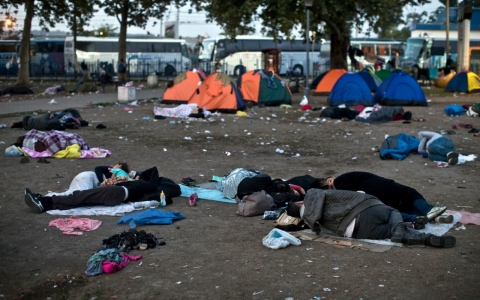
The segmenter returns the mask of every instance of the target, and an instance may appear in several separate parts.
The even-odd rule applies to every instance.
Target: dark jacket
[[[390,206],[400,211],[411,209],[414,201],[420,199],[425,199],[422,195],[412,188],[398,183],[393,180],[381,177],[371,173],[365,172],[351,172],[340,175],[334,179],[334,185],[337,190],[362,191],[374,196],[384,203],[385,205]]]
[[[383,203],[375,197],[367,194],[349,191],[310,189],[307,193],[304,199],[304,204],[305,208],[303,218],[306,224],[319,235],[321,225],[330,230],[337,235],[343,237],[346,229],[350,222],[362,211],[370,207],[378,205],[383,205]]]

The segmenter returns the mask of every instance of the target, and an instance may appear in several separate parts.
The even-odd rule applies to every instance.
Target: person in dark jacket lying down
[[[88,122],[83,120],[78,110],[74,109],[67,109],[54,113],[49,113],[39,117],[34,118],[30,116],[25,116],[22,121],[10,123],[9,128],[22,128],[26,130],[34,129],[43,131],[56,130],[62,131],[66,129],[77,129],[82,126],[88,126]]]
[[[374,196],[363,193],[341,190],[333,190],[309,189],[306,194],[303,201],[296,202],[292,202],[288,205],[287,210],[288,215],[302,218],[309,227],[315,232],[319,234],[321,230],[320,225],[331,231],[337,236],[354,238],[359,239],[372,239],[376,240],[389,239],[393,242],[409,245],[424,245],[447,248],[455,247],[456,241],[454,236],[438,236],[422,233],[416,230],[406,227],[401,215],[397,210],[384,204]]]
[[[367,172],[349,172],[336,177],[332,176],[323,181],[322,185],[322,189],[348,190],[351,191],[362,191],[376,197],[385,204],[400,211],[404,221],[409,222],[415,222],[423,224],[433,221],[440,223],[453,223],[453,215],[444,216],[440,216],[446,211],[447,207],[435,207],[427,202],[424,196],[412,188],[398,183],[393,180],[389,179]]]

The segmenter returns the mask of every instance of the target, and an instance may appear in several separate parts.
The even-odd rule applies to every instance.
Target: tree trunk
[[[25,86],[29,84],[30,80],[29,75],[30,42],[31,32],[31,27],[32,21],[34,14],[34,5],[35,0],[26,0],[25,3],[26,14],[24,22],[24,28],[23,30],[19,56],[20,60],[17,81],[17,85],[21,86]]]
[[[118,60],[123,59],[125,63],[127,63],[126,58],[126,50],[127,42],[126,44],[127,32],[127,26],[129,7],[129,2],[128,0],[124,0],[120,17],[120,27],[118,54]]]
[[[349,44],[349,38],[338,34],[338,33],[333,32],[330,37],[331,39],[331,45],[330,62],[331,60],[330,69],[343,69],[347,70],[347,60],[346,62],[347,51]]]

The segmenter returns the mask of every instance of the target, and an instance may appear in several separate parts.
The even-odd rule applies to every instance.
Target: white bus
[[[203,40],[202,45],[198,59],[200,63],[205,62],[210,63],[213,69],[213,65],[218,62],[221,64],[221,71],[229,75],[238,75],[242,64],[246,69],[246,71],[265,68],[263,51],[275,49],[280,51],[279,74],[283,75],[289,70],[304,74],[306,67],[306,45],[302,39],[292,40],[274,41],[274,38],[253,36],[237,36],[235,42],[225,37],[211,38]],[[321,47],[321,42],[317,42],[309,46],[310,60],[310,65],[313,66],[318,64]],[[214,70],[208,70],[208,66],[206,72],[213,72]],[[309,72],[313,73],[313,68],[311,67]]]
[[[395,56],[395,52],[403,53],[405,45],[404,41],[397,40],[377,38],[351,38],[350,43],[351,46],[360,50],[364,53],[368,53],[373,54],[385,60],[385,64],[391,59]],[[320,57],[320,65],[324,66],[323,69],[330,69],[330,50],[331,48],[330,41],[326,41],[322,46],[322,49]],[[363,66],[367,66],[374,65],[374,63],[366,61],[364,56],[356,56],[357,61]],[[351,70],[352,68],[350,59],[347,54],[347,61],[348,69]]]
[[[128,66],[128,72],[131,74],[145,73],[149,74],[155,72],[160,75],[166,75],[171,76],[181,72],[191,67],[191,60],[188,54],[186,41],[177,39],[131,39],[127,38],[127,49],[126,62]],[[73,51],[73,36],[66,37],[64,50],[65,54],[65,66],[75,66],[75,62],[79,63],[84,60],[88,65],[102,64],[102,68],[106,62],[109,67],[111,73],[116,71],[118,55],[118,37],[110,38],[86,37],[77,37],[76,54],[76,60]]]

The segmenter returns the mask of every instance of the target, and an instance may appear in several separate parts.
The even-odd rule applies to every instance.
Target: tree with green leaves
[[[82,36],[89,36],[114,37],[118,37],[119,35],[118,27],[116,27],[110,24],[99,24],[101,25],[92,30],[83,30],[81,33]]]
[[[350,39],[350,32],[352,28],[362,29],[364,25],[368,23],[367,34],[380,32],[381,28],[388,27],[389,22],[392,18],[401,14],[403,8],[407,5],[422,5],[430,2],[430,0],[346,0],[342,1],[332,0],[314,0],[310,12],[311,20],[310,29],[315,32],[316,39],[328,37],[331,42],[331,68],[346,68],[346,52]],[[262,24],[262,33],[277,39],[292,38],[292,32],[296,30],[303,31],[302,36],[305,36],[306,17],[304,1],[276,0],[235,0],[231,1],[217,0],[191,0],[198,10],[205,10],[207,14],[207,21],[215,21],[232,37],[240,33],[253,32],[252,21],[260,20]],[[325,23],[325,36],[318,29],[321,22]]]
[[[171,3],[175,3],[177,7],[184,5],[187,0],[177,0],[173,1],[169,0],[105,0],[100,3],[100,6],[108,16],[116,17],[119,23],[120,27],[119,39],[118,60],[122,59],[126,62],[126,47],[127,29],[131,26],[135,26],[145,28],[149,19],[152,18],[161,19],[167,8]]]

